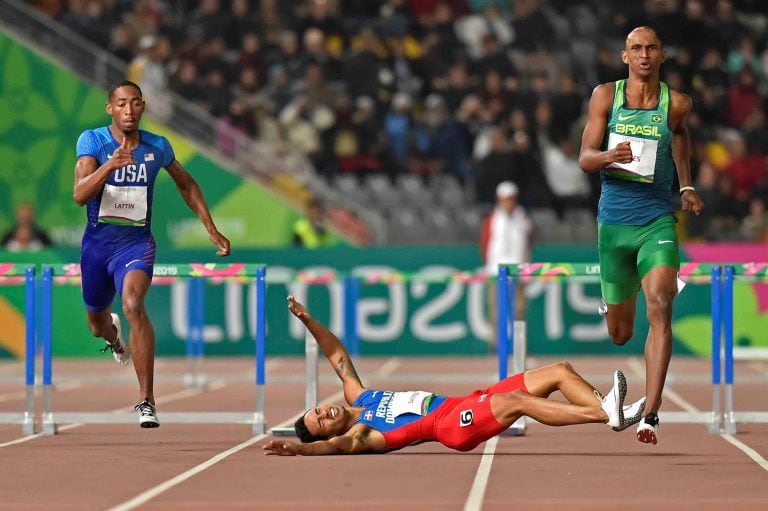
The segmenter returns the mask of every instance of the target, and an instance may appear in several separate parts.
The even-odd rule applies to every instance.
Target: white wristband
[[[695,193],[695,188],[692,186],[684,186],[679,189],[680,196],[681,195],[686,191],[694,191]]]

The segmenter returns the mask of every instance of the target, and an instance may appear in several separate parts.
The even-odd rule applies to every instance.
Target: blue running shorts
[[[156,252],[155,239],[150,235],[125,243],[98,241],[84,235],[81,250],[82,293],[86,309],[95,312],[108,308],[114,300],[116,293],[122,295],[123,279],[128,272],[134,270],[142,270],[152,278]]]

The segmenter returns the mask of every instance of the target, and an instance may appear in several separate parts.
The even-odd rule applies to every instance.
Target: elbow
[[[76,193],[73,196],[75,203],[79,206],[84,206],[88,201],[86,198],[81,196]]]

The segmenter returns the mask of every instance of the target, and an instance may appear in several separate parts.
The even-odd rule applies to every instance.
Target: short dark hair
[[[124,80],[117,83],[112,86],[109,91],[108,99],[111,101],[113,97],[116,90],[121,87],[128,86],[134,87],[139,92],[139,96],[143,98],[143,94],[139,86],[135,82],[128,80]]]
[[[318,435],[314,435],[310,433],[306,426],[305,420],[306,412],[296,420],[294,424],[296,435],[301,441],[303,443],[309,443],[326,439],[323,437]]]

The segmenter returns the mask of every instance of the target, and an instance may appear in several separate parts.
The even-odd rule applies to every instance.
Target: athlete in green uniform
[[[674,173],[677,172],[683,210],[699,214],[705,205],[691,185],[690,148],[686,119],[691,110],[691,99],[686,95],[671,89],[660,80],[660,66],[667,58],[658,35],[650,27],[637,27],[628,34],[621,56],[628,69],[628,79],[599,85],[594,89],[589,105],[588,119],[583,135],[579,163],[585,172],[600,172],[602,189],[598,209],[598,245],[601,268],[601,286],[609,334],[614,344],[623,345],[633,336],[637,293],[642,286],[650,326],[645,346],[646,378],[646,413],[638,425],[637,437],[641,442],[656,444],[658,437],[658,416],[665,379],[672,351],[672,304],[677,292],[677,274],[679,267],[679,252],[675,226],[673,194]]]

